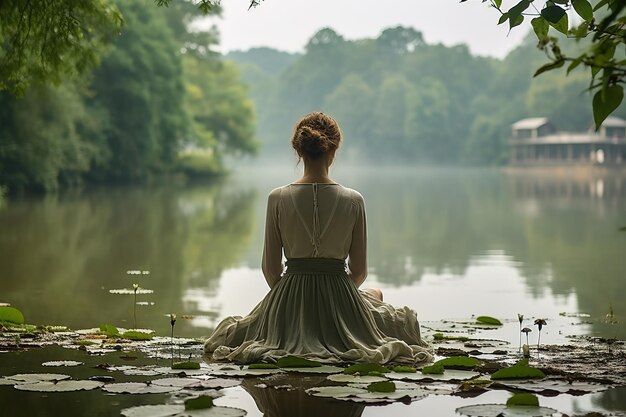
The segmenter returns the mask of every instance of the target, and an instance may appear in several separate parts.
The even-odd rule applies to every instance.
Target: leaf
[[[516,406],[539,406],[539,401],[536,395],[528,393],[518,393],[515,394],[507,400],[506,405],[507,407]]]
[[[150,340],[153,338],[153,334],[137,331],[136,331],[130,330],[132,331],[127,331],[122,334],[122,337],[126,339],[138,341],[143,341]]]
[[[510,18],[509,21],[510,29],[514,29],[513,28],[522,24],[524,20],[524,16],[520,14],[520,15],[515,16],[514,18]]]
[[[509,14],[507,13],[503,13],[500,17],[498,21],[498,25],[499,25],[505,22],[509,18]]]
[[[370,363],[361,363],[350,366],[343,371],[346,374],[353,374],[358,373],[362,375],[366,375],[370,372],[374,371],[384,373],[390,372],[390,370],[382,365]]]
[[[192,398],[185,400],[184,404],[185,406],[185,410],[192,410],[205,409],[210,408],[214,406],[213,402],[213,398],[206,395],[201,395],[196,398]]]
[[[167,417],[175,415],[185,410],[182,405],[143,405],[141,406],[132,407],[121,410],[121,415],[125,417]]]
[[[83,365],[83,362],[75,361],[50,361],[42,363],[42,366],[56,367],[65,366],[70,367]]]
[[[353,374],[336,374],[327,376],[327,379],[334,382],[345,383],[368,384],[376,382],[382,382],[387,380],[386,378],[378,376],[361,376]]]
[[[0,322],[7,322],[17,324],[24,324],[24,317],[21,311],[16,308],[8,306],[2,306],[0,309]]]
[[[565,10],[559,6],[553,5],[554,6],[549,6],[541,10],[541,16],[545,18],[549,22],[555,24],[559,22],[566,14]]]
[[[277,361],[276,365],[280,368],[289,368],[296,367],[300,368],[313,367],[318,367],[322,366],[320,362],[312,361],[294,356],[287,356],[282,358]]]
[[[381,382],[376,382],[372,383],[369,385],[367,387],[368,392],[384,392],[382,393],[395,392],[396,390],[396,386],[394,382],[390,381],[383,381]]]
[[[438,361],[433,364],[436,365],[440,365],[446,368],[462,368],[466,369],[469,368],[473,368],[477,366],[481,363],[478,359],[470,357],[462,356],[452,356]]]
[[[528,366],[528,360],[523,360],[510,367],[501,369],[492,374],[491,377],[492,380],[503,379],[527,379],[544,378],[545,374],[539,369]]]
[[[443,374],[444,372],[444,368],[442,364],[437,363],[432,365],[425,367],[421,370],[422,374],[428,375],[435,374]]]
[[[30,384],[18,384],[13,388],[24,391],[49,392],[66,392],[86,390],[90,390],[101,387],[105,384],[97,381],[83,380],[63,380],[58,382],[48,381],[42,381]]]
[[[392,380],[413,381],[429,380],[446,381],[458,381],[467,380],[478,377],[480,375],[478,372],[463,370],[448,369],[442,374],[423,374],[422,372],[414,373],[396,373],[394,372],[386,374],[386,377]]]
[[[456,409],[457,413],[467,416],[476,417],[546,417],[550,416],[557,412],[557,410],[546,407],[532,407],[528,406],[524,407],[514,407],[508,408],[503,404],[480,404],[476,405],[470,405],[461,407]]]
[[[609,0],[602,0],[598,3],[597,3],[593,9],[594,12],[598,10],[602,7],[608,4],[609,2]]]
[[[549,30],[549,23],[542,17],[536,17],[531,20],[532,27],[537,37],[540,41],[545,39],[547,37]]]
[[[493,317],[487,316],[480,316],[475,319],[479,323],[494,325],[502,325],[502,322],[498,319]]]
[[[494,2],[497,8],[500,8],[502,4],[502,0],[494,0]]]
[[[106,392],[120,394],[124,393],[127,394],[139,394],[162,393],[169,393],[181,390],[181,387],[170,386],[150,385],[140,382],[125,382],[123,383],[117,383],[107,384],[102,387],[102,390]]]
[[[575,59],[568,67],[567,70],[567,74],[568,74],[573,70],[580,65],[586,56],[583,54]]]
[[[276,369],[280,368],[275,364],[265,363],[257,363],[253,364],[248,365],[248,369]]]
[[[411,367],[407,366],[397,366],[393,368],[394,373],[395,372],[402,373],[414,373],[416,372],[416,368]]]
[[[177,387],[181,388],[199,385],[201,381],[200,379],[190,378],[177,378],[166,378],[156,379],[149,382],[153,386],[173,387]]]
[[[170,367],[173,369],[200,369],[200,363],[192,361],[188,361],[184,362],[179,362],[175,363]]]
[[[603,122],[622,102],[624,93],[622,88],[624,87],[617,85],[607,87],[605,92],[601,90],[596,93],[593,98],[593,112],[596,129],[597,131]]]
[[[593,19],[594,15],[593,14],[593,9],[591,5],[588,0],[572,0],[572,5],[574,9],[580,17],[582,17],[585,21],[589,21]]]
[[[563,66],[565,61],[562,59],[546,64],[541,67],[534,73],[533,77],[535,77],[545,72],[562,67]]]
[[[101,324],[99,334],[104,334],[108,336],[119,336],[119,331],[117,327],[111,324]]]

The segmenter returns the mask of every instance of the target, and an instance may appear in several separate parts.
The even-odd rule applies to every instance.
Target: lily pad
[[[380,382],[374,382],[368,385],[367,388],[368,392],[386,393],[395,392],[396,390],[396,386],[394,382],[390,381],[382,381]]]
[[[140,331],[133,330],[129,330],[129,331],[124,332],[121,336],[126,339],[137,341],[143,341],[150,340],[154,337],[153,336],[152,334]]]
[[[198,410],[187,410],[176,415],[173,417],[244,417],[247,413],[245,410],[237,408],[219,406],[215,406],[210,408]]]
[[[98,333],[103,334],[109,336],[119,336],[120,334],[119,329],[115,326],[111,324],[102,324],[101,323],[100,328]]]
[[[127,417],[167,417],[172,416],[185,411],[185,407],[182,405],[142,405],[121,410],[121,415]]]
[[[242,369],[230,367],[226,367],[222,368],[217,368],[209,369],[208,373],[213,376],[240,377],[256,377],[265,376],[282,373],[286,371],[282,369],[250,369],[246,367]]]
[[[178,362],[173,364],[171,368],[174,369],[200,369],[200,363],[192,361],[188,361],[184,362]]]
[[[17,381],[20,383],[35,383],[45,381],[59,381],[63,380],[70,379],[70,375],[48,373],[38,374],[32,373],[34,374],[18,374],[5,377],[12,380]]]
[[[342,371],[346,374],[353,374],[357,373],[362,375],[366,375],[371,372],[387,373],[391,371],[389,369],[381,365],[373,363],[358,363],[347,368]]]
[[[432,335],[435,340],[451,340],[468,341],[471,339],[470,338],[466,336],[464,336],[444,335],[443,333],[437,332],[439,333],[435,333]]]
[[[250,364],[248,367],[250,369],[275,369],[279,368],[277,365],[268,363],[258,363],[254,364]]]
[[[24,317],[21,311],[14,307],[6,306],[0,306],[0,322],[6,322],[16,324],[24,324]]]
[[[110,393],[123,394],[140,394],[163,393],[168,393],[177,391],[181,389],[181,387],[153,385],[151,385],[141,382],[126,382],[124,383],[119,383],[107,384],[102,387],[102,390]]]
[[[463,415],[473,417],[547,417],[557,412],[557,410],[548,407],[522,406],[508,407],[503,404],[482,404],[478,405],[472,405],[461,407],[456,409],[456,412]]]
[[[507,407],[516,406],[534,406],[539,407],[539,400],[536,395],[528,393],[516,393],[511,397],[507,400],[506,405]]]
[[[483,324],[493,325],[497,325],[501,326],[502,322],[498,319],[490,316],[478,316],[476,319],[477,322]]]
[[[320,367],[323,365],[319,362],[313,361],[298,357],[294,356],[287,356],[279,359],[275,364],[280,368],[301,368],[316,367]]]
[[[425,367],[421,370],[422,374],[428,375],[439,374],[439,375],[444,373],[444,367],[441,363],[437,363],[430,366]]]
[[[395,366],[393,369],[394,372],[403,373],[414,373],[417,371],[416,368],[411,367],[407,366],[403,366],[399,365],[400,366]]]
[[[471,369],[477,366],[481,363],[478,359],[470,357],[464,356],[453,356],[446,358],[442,359],[434,363],[433,365],[441,365],[445,368],[456,368]]]
[[[172,387],[181,387],[179,388],[194,386],[201,384],[201,380],[193,378],[163,378],[161,379],[157,379],[150,381],[152,385]]]
[[[213,378],[215,379],[204,380],[200,382],[200,387],[207,389],[219,389],[228,388],[236,386],[241,385],[241,381],[235,379]]]
[[[83,362],[75,361],[48,361],[50,362],[46,362],[42,363],[42,366],[57,367],[63,366],[70,367],[83,365]]]
[[[86,390],[90,390],[101,387],[105,384],[103,382],[88,380],[62,380],[57,382],[51,381],[43,381],[35,383],[17,384],[15,385],[15,389],[26,391],[49,392],[65,392]]]
[[[335,366],[327,365],[323,365],[319,367],[292,368],[283,369],[291,373],[298,373],[321,374],[334,374],[343,372],[345,368]],[[271,371],[269,369],[264,371]]]
[[[322,397],[339,398],[351,396],[354,396],[358,394],[364,394],[368,392],[366,389],[362,388],[351,387],[337,386],[326,386],[324,387],[317,387],[311,388],[306,390],[306,392],[312,395]]]
[[[501,369],[492,374],[491,377],[492,380],[505,379],[535,379],[545,378],[545,374],[541,370],[528,366],[528,360],[525,359],[521,361],[510,367]]]
[[[214,406],[212,397],[204,395],[202,395],[195,398],[186,399],[184,403],[185,410],[194,410],[205,409],[210,408]]]
[[[367,384],[378,382],[386,381],[388,378],[377,376],[373,376],[367,375],[363,376],[351,374],[334,374],[328,376],[327,379],[336,382],[344,383]]]
[[[433,374],[411,373],[396,373],[394,372],[386,374],[389,379],[396,380],[417,381],[422,380],[453,381],[461,381],[475,378],[480,375],[478,372],[463,370],[448,369],[442,374]]]

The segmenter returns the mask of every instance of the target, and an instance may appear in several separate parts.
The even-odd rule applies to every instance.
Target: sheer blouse
[[[367,274],[367,237],[365,207],[362,195],[356,191],[333,183],[294,183],[272,190],[268,198],[262,268],[265,277],[271,288],[280,280],[283,270],[283,252],[286,259],[299,258],[323,258],[348,259],[348,274],[357,286],[363,282]]]

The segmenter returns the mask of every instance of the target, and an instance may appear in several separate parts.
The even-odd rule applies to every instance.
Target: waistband
[[[286,270],[285,274],[346,274],[346,268],[345,261],[341,259],[325,258],[293,258],[286,261],[287,270]]]

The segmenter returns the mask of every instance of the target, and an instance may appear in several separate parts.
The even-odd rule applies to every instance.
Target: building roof
[[[602,124],[602,126],[607,127],[626,127],[626,122],[625,120],[618,117],[612,116],[608,116]]]
[[[536,117],[534,118],[528,118],[520,120],[516,122],[511,126],[513,130],[536,129],[550,122],[547,117]]]

